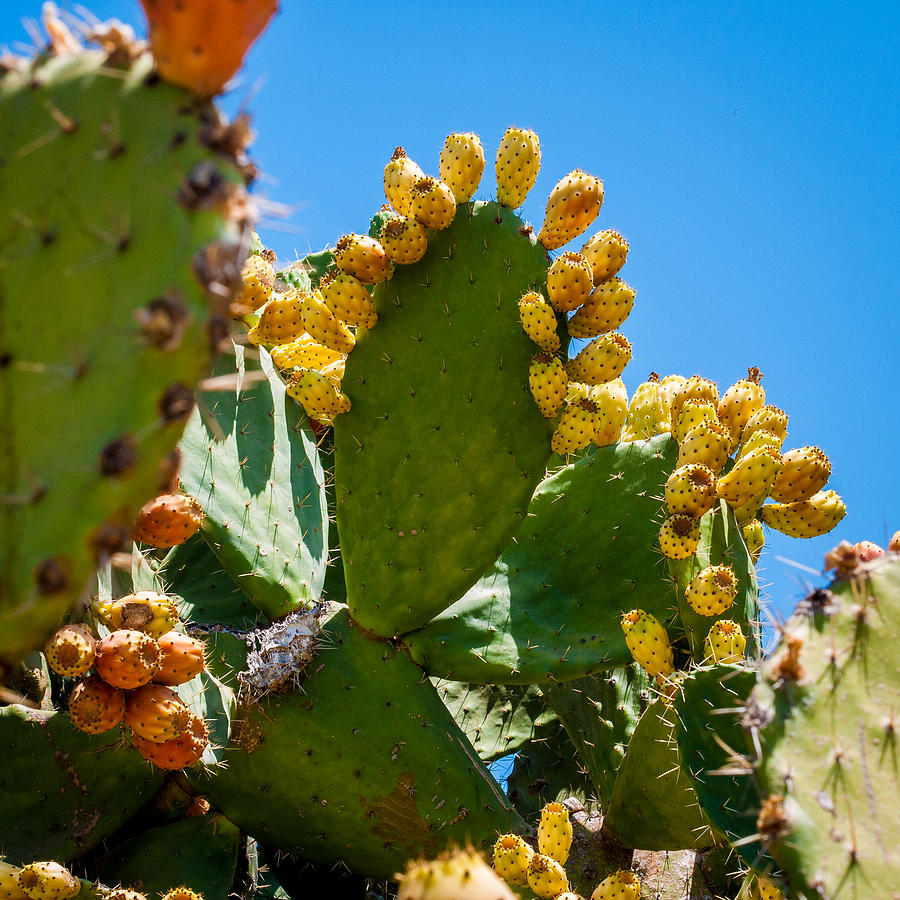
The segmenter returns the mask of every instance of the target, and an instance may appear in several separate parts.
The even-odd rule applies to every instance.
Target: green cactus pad
[[[0,848],[11,863],[26,864],[38,859],[53,859],[63,862],[78,856],[105,839],[150,799],[163,782],[163,775],[153,770],[137,753],[127,751],[123,734],[119,728],[93,737],[76,730],[66,714],[32,710],[12,704],[0,710],[0,801],[1,809]]]
[[[312,662],[301,692],[272,696],[256,706],[237,710],[236,731],[226,755],[227,766],[216,769],[214,778],[197,777],[197,789],[243,830],[270,846],[322,863],[343,859],[352,869],[379,878],[389,878],[412,855],[436,852],[453,840],[492,844],[496,832],[524,827],[429,683],[403,653],[369,639],[350,623],[346,610],[339,610],[324,624],[320,650]]]
[[[323,474],[313,436],[302,408],[287,396],[266,352],[261,350],[261,372],[246,372],[242,347],[235,347],[236,365],[230,369],[234,382],[224,390],[200,394],[198,408],[186,429],[181,445],[183,458],[180,476],[185,491],[198,499],[206,514],[201,532],[224,567],[252,601],[268,618],[277,618],[320,598],[328,553],[328,519]],[[217,378],[228,377],[220,366]]]
[[[459,598],[492,562],[522,522],[534,487],[544,475],[552,427],[540,414],[528,388],[528,367],[535,347],[523,332],[516,307],[521,294],[546,280],[547,254],[532,236],[520,233],[522,221],[493,202],[461,205],[450,228],[430,235],[428,253],[418,264],[398,267],[392,279],[374,288],[379,323],[361,336],[347,363],[342,387],[354,406],[335,421],[337,519],[352,617],[363,627],[385,637],[416,629]]]
[[[185,91],[150,80],[152,61],[146,52],[127,68],[120,68],[102,52],[85,51],[57,56],[47,54],[0,77],[0,153],[3,175],[3,202],[0,217],[0,399],[4,424],[0,455],[0,669],[40,644],[81,590],[98,557],[118,549],[139,506],[159,490],[159,460],[176,445],[191,398],[191,387],[205,370],[209,343],[204,286],[219,296],[216,327],[223,326],[228,283],[239,274],[241,219],[246,215],[241,178],[235,165],[206,146],[215,111],[194,102]]]
[[[655,538],[663,515],[662,488],[674,464],[677,447],[668,435],[647,440],[597,449],[543,481],[536,491],[525,522],[494,565],[466,595],[423,628],[403,638],[414,660],[435,676],[477,683],[544,683],[549,675],[562,682],[596,671],[626,665],[632,661],[620,624],[620,614],[638,606],[665,622],[675,611],[673,584]]]

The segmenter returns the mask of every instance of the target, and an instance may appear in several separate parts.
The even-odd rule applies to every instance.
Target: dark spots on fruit
[[[179,346],[190,320],[190,315],[178,293],[170,292],[152,300],[146,305],[135,310],[134,316],[147,344],[165,351],[173,350]]]
[[[193,409],[195,400],[193,391],[185,384],[177,382],[168,387],[161,396],[159,403],[160,414],[166,424],[187,421]]]
[[[100,452],[99,466],[101,474],[105,477],[117,477],[124,474],[133,467],[137,457],[137,450],[134,436],[130,434],[125,434],[120,437],[106,444]]]
[[[57,556],[48,558],[40,562],[35,568],[34,572],[38,593],[44,596],[59,594],[67,590],[70,584],[70,564],[66,558]]]

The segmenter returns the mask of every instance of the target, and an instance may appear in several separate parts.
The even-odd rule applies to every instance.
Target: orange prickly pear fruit
[[[18,872],[18,884],[21,890],[32,900],[68,900],[78,894],[81,889],[81,882],[67,869],[58,863],[50,861],[38,861],[25,866]]]
[[[732,568],[726,565],[704,567],[690,582],[685,592],[685,598],[694,611],[703,616],[718,616],[732,606],[737,590],[737,579]]]
[[[153,591],[143,591],[127,595],[101,607],[95,607],[95,613],[110,629],[130,629],[143,632],[154,639],[168,632],[179,622],[178,610],[173,598]]]
[[[643,666],[651,677],[668,677],[674,670],[674,660],[672,648],[665,628],[654,616],[640,609],[635,609],[622,614],[621,625],[625,635],[626,644],[636,662]]]
[[[670,514],[683,514],[699,518],[711,509],[716,501],[716,489],[717,481],[713,472],[706,465],[690,464],[675,469],[668,478],[665,487],[665,501]]]
[[[551,265],[547,275],[547,291],[550,303],[557,312],[571,312],[585,302],[591,292],[593,285],[591,268],[586,259],[578,253],[567,252],[560,255]]]
[[[159,665],[153,677],[154,682],[170,686],[186,683],[205,669],[204,646],[202,642],[183,633],[173,630],[158,638],[159,656]]]
[[[558,861],[549,856],[538,853],[533,855],[529,862],[526,874],[528,885],[537,896],[543,898],[554,898],[569,888],[568,878],[564,869]]]
[[[345,324],[327,307],[319,291],[311,292],[303,292],[300,301],[300,312],[303,329],[317,342],[342,354],[349,354],[355,345],[355,337]]]
[[[600,385],[589,386],[588,397],[597,407],[597,429],[593,438],[594,445],[600,447],[609,446],[618,442],[620,438],[627,413],[628,400],[626,387],[620,377]]]
[[[538,847],[540,853],[551,857],[564,866],[568,858],[572,842],[573,831],[568,809],[563,803],[551,802],[544,805],[541,812],[541,816],[538,828]]]
[[[567,401],[556,429],[551,438],[551,447],[554,453],[562,455],[575,452],[588,446],[596,433],[598,421],[597,406],[589,400],[579,400],[573,403]]]
[[[239,317],[253,312],[270,299],[274,286],[276,274],[274,264],[275,255],[270,251],[265,251],[260,254],[253,254],[248,257],[242,269],[242,288],[240,294],[232,301],[231,312],[234,317]]]
[[[783,467],[768,494],[776,501],[787,503],[808,499],[824,487],[831,475],[831,465],[828,457],[819,447],[807,446],[787,451],[782,456]]]
[[[557,356],[547,352],[541,352],[533,356],[529,369],[529,386],[532,394],[544,418],[554,418],[560,411],[566,398],[567,384],[567,377],[561,361]]]
[[[728,428],[735,446],[740,440],[742,431],[750,417],[765,405],[765,391],[760,382],[763,375],[757,367],[750,367],[748,371],[748,378],[740,380],[729,387],[721,397],[717,411],[719,420]]]
[[[772,432],[761,429],[753,432],[747,442],[740,445],[740,449],[736,456],[737,461],[738,460],[757,449],[764,447],[770,447],[780,452],[784,440]]]
[[[320,281],[318,290],[325,304],[337,318],[346,324],[366,329],[374,327],[378,318],[374,303],[367,287],[356,276],[333,270],[326,273]]]
[[[120,629],[112,632],[97,642],[94,667],[98,675],[111,686],[125,690],[136,688],[151,681],[159,665],[160,650],[157,641],[143,632],[130,629]]]
[[[531,291],[524,294],[518,301],[518,309],[523,328],[530,339],[545,351],[553,353],[559,349],[560,341],[557,331],[557,318],[552,308],[540,293],[535,291]]]
[[[177,770],[194,764],[200,760],[209,743],[207,729],[202,719],[193,714],[186,729],[176,737],[160,743],[148,740],[136,734],[132,736],[133,744],[144,759],[165,770]]]
[[[287,344],[275,346],[270,351],[273,362],[282,371],[300,367],[315,369],[321,369],[327,366],[345,358],[341,352],[324,346],[315,341],[313,337],[305,332]]]
[[[715,383],[698,375],[693,375],[673,391],[671,402],[671,415],[672,431],[678,425],[683,404],[688,400],[694,400],[709,403],[715,412],[718,406],[719,400],[718,390]]]
[[[741,527],[741,532],[748,551],[754,563],[758,561],[762,549],[765,543],[764,535],[761,522],[755,518]]]
[[[73,677],[85,674],[90,668],[95,658],[96,641],[88,626],[81,624],[66,624],[57,629],[46,642],[44,651],[48,666],[54,672],[62,676]]]
[[[385,194],[389,202],[398,213],[404,216],[411,216],[411,190],[413,183],[426,176],[421,168],[407,156],[404,149],[398,146],[394,151],[391,160],[386,166],[384,172],[384,186]]]
[[[603,184],[601,180],[576,168],[561,179],[552,190],[547,203],[544,222],[536,239],[549,250],[556,249],[584,232],[599,214],[604,195]]]
[[[457,204],[467,202],[472,198],[480,182],[485,166],[485,158],[479,135],[471,133],[452,133],[446,139],[440,155],[439,168],[440,179],[450,187]]]
[[[887,549],[892,552],[900,552],[900,530],[897,530],[892,536],[888,544]]]
[[[418,180],[413,184],[411,192],[411,216],[426,228],[441,230],[448,228],[453,222],[456,212],[456,200],[450,187],[442,181],[427,176]]]
[[[427,232],[425,227],[410,216],[394,216],[383,224],[380,234],[380,240],[388,257],[396,264],[409,265],[419,261],[423,258],[427,250]]]
[[[741,433],[741,443],[745,445],[756,431],[763,430],[773,433],[783,441],[786,437],[787,431],[788,415],[782,410],[769,404],[758,409],[748,420]]]
[[[497,202],[502,205],[514,209],[522,205],[528,193],[534,185],[540,168],[541,152],[537,134],[530,130],[509,127],[506,131],[498,148],[496,158]]]
[[[738,459],[732,469],[718,480],[717,495],[734,507],[741,507],[760,497],[766,496],[782,467],[782,458],[778,450],[770,447],[762,447]]]
[[[512,834],[505,834],[498,837],[493,850],[493,865],[498,874],[508,883],[523,886],[527,885],[527,866],[534,853],[534,849],[519,836]]]
[[[581,253],[588,261],[592,268],[594,284],[599,284],[615,276],[625,264],[629,247],[628,241],[620,234],[614,230],[607,229],[599,232],[591,237],[581,249]]]
[[[737,663],[743,661],[746,644],[746,639],[739,624],[729,620],[718,620],[711,627],[705,642],[706,662],[714,663]]]
[[[591,900],[640,900],[641,886],[639,879],[631,871],[619,870],[601,881],[591,896]]]
[[[137,688],[127,694],[124,721],[139,737],[158,743],[173,739],[186,730],[191,722],[192,714],[174,691],[165,686],[150,683]]]
[[[88,676],[80,681],[70,695],[68,703],[68,712],[73,725],[78,729],[89,734],[103,733],[115,727],[122,720],[125,710],[125,694],[107,683],[97,676]]]
[[[617,328],[626,320],[632,310],[636,291],[619,278],[613,278],[597,285],[584,303],[570,319],[567,326],[569,334],[573,337],[581,338],[592,337]]]
[[[387,256],[381,243],[370,236],[350,233],[342,236],[337,243],[334,253],[335,263],[341,271],[355,277],[365,284],[376,284],[390,279],[394,271],[393,263]]]
[[[633,394],[629,403],[626,417],[621,436],[623,442],[646,439],[654,436],[669,428],[667,423],[663,430],[664,415],[660,391],[659,375],[652,371],[647,381],[640,384]]]
[[[631,344],[624,336],[617,332],[608,332],[592,340],[575,358],[568,361],[566,368],[571,380],[594,385],[613,380],[621,375],[631,358],[632,351]]]
[[[169,548],[183,543],[195,534],[201,526],[204,514],[199,502],[190,495],[180,494],[161,494],[144,505],[139,512],[132,528],[132,537],[135,541],[159,548]]]
[[[350,410],[352,401],[341,390],[339,385],[335,380],[320,372],[304,368],[298,368],[286,380],[286,392],[301,404],[310,418],[322,424],[331,425],[335,417]]]
[[[715,406],[704,400],[688,399],[681,406],[678,421],[672,420],[672,433],[677,443],[681,443],[691,429],[702,422],[717,422]]]
[[[715,420],[703,420],[688,431],[679,443],[677,466],[695,463],[705,465],[718,475],[730,456],[731,439],[727,427]]]
[[[251,331],[253,332],[252,342],[258,344],[284,345],[305,333],[301,315],[301,300],[304,292],[292,289],[280,294],[274,294],[261,310],[259,320]]]
[[[466,850],[455,850],[444,853],[437,860],[411,862],[407,863],[406,871],[395,876],[400,885],[396,900],[470,900],[516,900],[516,896],[512,891],[488,865],[480,855],[470,848]]]
[[[278,8],[278,0],[152,0],[141,0],[148,21],[150,44],[158,71],[163,79],[186,88],[203,99],[217,95],[241,66],[245,53],[262,31]]]
[[[659,535],[660,548],[665,557],[671,559],[685,559],[694,554],[699,543],[700,537],[699,521],[693,517],[683,514],[674,514],[667,517],[660,528]]]
[[[761,516],[763,523],[788,536],[800,538],[811,538],[825,534],[832,530],[846,514],[846,507],[840,496],[832,490],[816,493],[809,499],[786,504],[782,503],[768,504],[762,507]]]

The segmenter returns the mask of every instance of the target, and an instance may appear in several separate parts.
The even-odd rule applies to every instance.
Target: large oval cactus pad
[[[552,427],[540,414],[528,388],[528,367],[536,346],[523,334],[516,303],[524,292],[546,281],[547,254],[531,235],[520,233],[522,222],[512,212],[493,203],[462,204],[451,227],[429,235],[429,251],[420,263],[398,268],[392,279],[374,289],[379,324],[362,336],[347,363],[343,385],[354,406],[335,421],[337,517],[351,614],[360,625],[382,636],[396,636],[423,625],[464,593],[499,553],[523,520],[533,490],[545,473]]]

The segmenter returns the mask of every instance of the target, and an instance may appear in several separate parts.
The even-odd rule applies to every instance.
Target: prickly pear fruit
[[[520,206],[535,183],[540,168],[541,152],[537,134],[530,130],[509,127],[506,131],[498,148],[496,157],[497,203],[514,209]]]
[[[567,252],[560,255],[552,264],[547,274],[547,292],[550,303],[558,312],[571,312],[583,304],[590,294],[593,287],[592,270],[586,259],[578,253]]]
[[[718,475],[730,456],[731,440],[728,429],[718,421],[704,419],[688,431],[679,442],[677,467],[693,463],[705,465]]]
[[[764,497],[770,489],[782,467],[781,455],[776,449],[769,447],[762,447],[738,459],[732,469],[718,480],[717,495],[734,507],[740,507],[759,497]]]
[[[320,293],[316,292],[304,292],[300,299],[300,313],[303,330],[319,343],[342,354],[349,354],[355,345],[355,337],[346,326],[326,305]]]
[[[111,686],[97,676],[88,676],[78,683],[70,695],[68,703],[68,712],[73,725],[78,729],[89,734],[103,733],[115,727],[122,720],[125,710],[125,696],[123,692]]]
[[[418,180],[413,184],[411,194],[411,216],[424,226],[436,230],[442,230],[447,228],[452,224],[456,211],[456,201],[450,187],[440,180],[427,176]]]
[[[67,900],[80,892],[82,883],[67,869],[58,863],[50,861],[38,861],[25,866],[18,872],[18,882],[21,889],[33,900]]]
[[[570,380],[589,384],[601,384],[619,377],[622,373],[630,360],[632,352],[631,343],[622,335],[616,332],[607,332],[589,343],[575,358],[568,361],[566,367]]]
[[[380,240],[388,257],[396,264],[405,265],[414,264],[423,258],[427,250],[427,232],[424,226],[411,217],[398,215],[387,220],[382,227],[380,233]]]
[[[282,293],[273,295],[263,307],[258,321],[254,327],[253,342],[259,344],[284,345],[305,334],[301,313],[301,303],[304,293],[295,288]]]
[[[568,809],[563,803],[551,802],[544,805],[538,827],[538,848],[540,853],[551,857],[564,866],[568,858],[572,842],[573,831]]]
[[[591,442],[596,432],[599,419],[596,405],[588,399],[566,403],[556,429],[551,437],[551,447],[554,453],[562,455],[575,452],[588,446]]]
[[[753,889],[752,900],[784,900],[784,895],[774,883],[769,879],[763,876],[759,876]]]
[[[543,898],[553,898],[563,892],[568,890],[569,884],[565,870],[559,862],[551,857],[538,853],[532,856],[527,869],[527,879],[528,885],[537,896]]]
[[[784,440],[772,432],[762,429],[753,432],[746,443],[741,444],[735,459],[742,458],[757,449],[763,447],[770,447],[780,452]]]
[[[608,446],[617,443],[620,439],[627,412],[628,402],[627,391],[621,377],[603,384],[589,387],[588,398],[597,406],[597,425],[593,440],[594,445],[600,447]]]
[[[529,385],[531,393],[541,412],[545,418],[554,418],[560,411],[566,398],[567,378],[562,362],[557,356],[547,352],[541,352],[533,355],[529,370]]]
[[[277,10],[279,0],[193,0],[189,4],[178,0],[141,0],[148,22],[151,49],[160,75],[166,81],[186,88],[202,98],[209,98],[219,93],[240,67],[245,54]]]
[[[147,740],[136,734],[132,736],[133,744],[144,759],[163,769],[176,770],[192,765],[199,761],[208,745],[208,732],[203,720],[196,715],[192,715],[188,727],[176,737],[160,743]]]
[[[149,900],[144,894],[134,890],[122,888],[114,888],[104,895],[104,900]]]
[[[186,886],[180,886],[169,890],[163,894],[161,900],[204,900],[203,895],[190,889]]]
[[[629,247],[628,241],[615,230],[608,229],[599,232],[591,237],[581,249],[581,253],[588,261],[592,268],[594,284],[599,284],[615,276],[625,264]]]
[[[860,562],[869,562],[883,555],[885,550],[875,543],[871,541],[864,540],[856,543],[853,547]]]
[[[641,609],[635,609],[622,614],[621,625],[625,635],[626,644],[634,659],[653,677],[660,676],[664,678],[672,674],[674,670],[674,660],[672,648],[665,628],[655,617]]]
[[[817,446],[807,446],[787,451],[782,456],[783,466],[769,492],[772,499],[785,503],[807,500],[824,487],[831,475],[831,466],[828,456]]]
[[[773,433],[783,441],[787,436],[788,415],[782,410],[771,405],[766,405],[757,410],[748,420],[741,433],[741,443],[745,444],[756,431],[763,430]]]
[[[670,514],[683,514],[699,518],[711,509],[716,501],[716,489],[717,481],[714,474],[708,467],[696,464],[691,464],[674,469],[668,478],[665,487],[665,502]]]
[[[503,834],[498,837],[493,850],[493,865],[500,876],[508,883],[524,886],[527,884],[527,870],[528,864],[535,851],[522,837],[514,834]]]
[[[385,194],[389,202],[397,212],[404,216],[411,216],[411,190],[414,183],[425,176],[421,168],[407,156],[403,148],[398,146],[394,151],[391,160],[386,166],[384,172],[384,186]]]
[[[653,371],[647,381],[640,384],[633,394],[629,403],[621,438],[622,442],[647,439],[668,430],[667,412],[664,414],[660,391],[659,375]]]
[[[405,873],[398,873],[396,878],[399,883],[397,900],[516,900],[516,896],[479,854],[471,849],[449,851],[433,861],[408,862]]]
[[[894,552],[900,552],[900,530],[897,530],[892,536],[888,544],[888,550]]]
[[[261,254],[253,254],[248,257],[243,267],[241,275],[242,287],[240,294],[232,301],[231,312],[235,317],[246,315],[253,312],[269,300],[272,294],[275,280],[275,268],[273,262],[274,253],[266,251]]]
[[[619,870],[601,881],[591,896],[591,900],[640,900],[641,886],[639,879],[631,872],[624,870]]]
[[[530,339],[545,351],[553,353],[560,348],[560,341],[557,331],[557,320],[553,309],[539,292],[531,291],[524,294],[518,302],[519,315],[523,328]]]
[[[718,408],[719,398],[718,389],[714,381],[695,375],[678,385],[675,381],[671,382],[675,388],[672,393],[670,407],[670,417],[673,432],[679,421],[682,407],[687,400],[696,400],[709,403],[714,410]],[[662,384],[666,384],[665,378]]]
[[[192,714],[174,691],[167,687],[155,684],[146,684],[127,694],[124,721],[138,736],[150,741],[161,743],[173,739],[185,731],[190,724]]]
[[[748,551],[754,563],[758,561],[762,549],[765,543],[764,535],[761,522],[755,518],[741,527],[741,533]]]
[[[572,337],[583,338],[594,337],[604,332],[616,329],[627,319],[632,310],[636,294],[633,288],[619,278],[613,278],[596,286],[581,308],[576,311],[567,324],[568,332]]]
[[[344,358],[344,354],[339,351],[324,346],[316,341],[308,334],[304,333],[287,344],[272,347],[271,356],[274,363],[280,370],[288,370],[299,367],[319,370]]]
[[[556,249],[584,232],[599,214],[604,195],[602,180],[577,169],[564,176],[554,187],[547,202],[543,225],[536,239],[549,250]]]
[[[816,493],[810,499],[787,504],[779,503],[768,504],[762,507],[761,516],[763,523],[788,536],[800,538],[811,538],[828,533],[842,520],[846,513],[846,507],[840,496],[832,490]]]
[[[367,329],[373,327],[377,322],[377,315],[374,302],[366,286],[356,276],[333,270],[323,275],[318,288],[323,301],[336,318],[349,325]]]
[[[298,368],[286,379],[286,392],[301,404],[310,418],[322,424],[332,425],[335,417],[350,410],[352,401],[341,390],[339,385],[335,380],[320,372],[304,368]]]
[[[672,432],[672,408],[675,396],[688,381],[683,375],[671,374],[662,378],[659,389],[660,402],[662,406],[664,415],[664,431]]]
[[[334,253],[335,264],[342,272],[355,277],[364,284],[378,284],[391,278],[394,271],[393,263],[387,256],[381,243],[371,236],[352,233],[343,235],[338,241]]]
[[[24,892],[21,888],[18,881],[18,874],[20,868],[9,864],[0,860],[0,900],[29,900],[29,895]]]
[[[672,433],[677,443],[681,443],[686,437],[690,430],[702,422],[717,422],[715,406],[704,400],[688,399],[681,405],[678,420],[672,420]]]
[[[746,644],[746,639],[739,624],[729,620],[718,620],[713,624],[705,641],[706,661],[712,663],[737,663],[743,661]]]
[[[198,531],[203,521],[203,511],[198,501],[189,495],[179,494],[161,494],[149,501],[140,509],[132,528],[132,536],[135,541],[159,548],[169,548],[183,543]]]
[[[143,591],[126,595],[107,605],[95,607],[95,611],[101,621],[113,630],[122,629],[130,629],[142,632],[155,639],[168,632],[179,622],[177,606],[173,598],[153,591]]]
[[[485,166],[485,157],[479,135],[471,133],[452,133],[446,139],[440,155],[439,168],[440,179],[450,187],[457,204],[467,202],[472,198],[479,185]]]
[[[557,896],[554,900],[584,900],[582,895],[569,891],[565,891]]]
[[[150,682],[159,666],[160,651],[157,641],[141,631],[129,629],[115,630],[97,642],[94,667],[98,675],[110,685],[123,690],[133,689]]]
[[[91,666],[95,658],[96,641],[89,628],[82,624],[66,624],[57,629],[45,644],[44,652],[49,668],[54,672],[62,676],[75,677],[85,674]]]
[[[703,616],[718,616],[732,606],[737,590],[737,580],[733,570],[728,564],[704,567],[691,581],[685,591],[685,598],[694,611]]]
[[[700,533],[698,520],[690,516],[682,514],[675,514],[667,517],[660,528],[659,535],[660,548],[664,556],[670,559],[685,559],[695,552],[699,543]]]
[[[762,374],[757,367],[750,367],[748,371],[748,378],[740,380],[728,388],[720,399],[717,410],[719,420],[728,428],[733,444],[738,444],[744,427],[751,416],[765,405],[765,391],[760,384]]]
[[[159,663],[153,679],[156,683],[173,686],[187,682],[204,670],[204,643],[179,631],[171,631],[158,638],[159,656]]]

